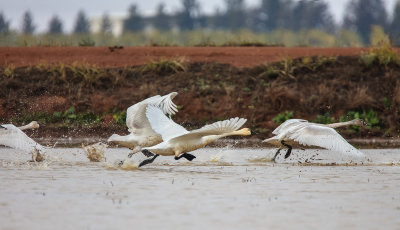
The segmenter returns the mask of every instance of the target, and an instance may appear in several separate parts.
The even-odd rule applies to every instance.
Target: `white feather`
[[[162,110],[164,114],[173,115],[178,111],[176,105],[171,101],[177,94],[175,91],[164,96],[157,95],[146,99],[129,107],[127,110],[126,125],[131,133],[134,129],[145,127],[147,125],[148,126],[147,118],[145,115],[146,105],[153,105],[158,107]]]
[[[308,125],[299,129],[294,132],[289,132],[286,138],[291,139],[303,145],[310,146],[317,146],[334,151],[340,152],[345,154],[359,156],[363,156],[363,153],[362,153],[356,149],[351,145],[339,134],[332,128],[327,127],[320,125],[308,123]]]
[[[293,125],[294,125],[298,124],[302,122],[308,122],[308,121],[300,119],[289,119],[284,122],[273,131],[272,134],[277,135],[282,132],[284,132],[282,131],[289,128]]]
[[[13,148],[21,150],[26,152],[29,153],[35,149],[42,151],[44,150],[43,146],[42,146],[29,137],[22,131],[17,127],[11,124],[0,125],[4,128],[0,128],[0,145],[2,145]]]
[[[127,147],[132,149],[131,153],[135,153],[141,150],[142,147],[148,146],[152,146],[161,142],[162,142],[161,136],[152,129],[146,115],[146,111],[147,105],[152,105],[158,107],[165,114],[171,115],[177,113],[177,106],[171,101],[177,94],[175,91],[164,96],[157,95],[146,99],[131,106],[127,109],[127,113],[126,124],[130,133],[129,135],[122,136],[115,134],[109,137],[108,141],[117,143],[122,146]]]
[[[165,115],[161,109],[157,107],[152,105],[148,105],[146,111],[146,115],[152,128],[154,131],[162,136],[163,141],[166,141],[173,138],[184,134],[189,133],[185,128],[179,125]]]
[[[247,120],[248,119],[241,118],[235,117],[237,118],[232,118],[228,120],[220,121],[207,125],[206,125],[201,128],[196,130],[193,130],[189,133],[208,133],[208,135],[218,135],[235,131],[242,127]]]
[[[322,124],[311,123],[305,120],[297,119],[290,119],[285,122],[275,129],[273,132],[276,136],[270,138],[263,141],[268,143],[280,145],[281,140],[298,142],[299,144],[307,146],[316,146],[321,147],[326,149],[343,153],[350,155],[359,156],[364,156],[364,154],[355,148],[351,145],[338,133],[334,129]]]

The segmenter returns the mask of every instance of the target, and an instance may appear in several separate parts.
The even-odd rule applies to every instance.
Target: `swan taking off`
[[[152,106],[147,106],[146,114],[153,130],[162,136],[163,142],[154,146],[143,148],[142,153],[148,157],[153,157],[150,159],[145,160],[139,164],[139,167],[151,163],[160,155],[168,156],[169,155],[174,155],[176,161],[183,157],[190,161],[196,157],[186,152],[188,152],[201,148],[218,139],[223,137],[235,135],[241,135],[245,136],[254,134],[250,129],[246,128],[238,130],[247,120],[243,118],[232,118],[228,120],[220,121],[195,130],[189,131],[176,123],[171,119],[164,115],[163,111],[156,107]]]
[[[288,149],[285,155],[285,159],[290,156],[292,148],[291,144],[298,144],[308,146],[318,146],[330,150],[344,153],[350,155],[361,157],[365,155],[351,145],[339,134],[333,129],[335,128],[352,125],[357,126],[367,126],[369,124],[360,119],[355,119],[347,122],[343,122],[328,124],[327,125],[323,124],[312,123],[305,120],[297,119],[289,119],[276,128],[272,133],[277,136],[262,141],[280,147],[272,159],[274,162],[282,147],[287,147]]]
[[[114,142],[120,145],[131,149],[132,150],[129,157],[138,152],[144,147],[152,146],[162,142],[162,138],[158,133],[154,132],[150,125],[146,115],[146,109],[147,105],[152,105],[160,108],[163,114],[167,114],[170,116],[174,114],[178,111],[176,106],[171,100],[179,93],[173,92],[163,96],[157,95],[146,99],[131,106],[127,110],[126,125],[130,134],[125,136],[121,136],[117,134],[113,134],[113,135],[109,137],[108,142]]]
[[[44,148],[39,144],[25,134],[22,130],[32,129],[39,128],[39,124],[35,121],[33,121],[26,126],[17,127],[12,124],[8,124],[0,125],[0,145],[2,145],[13,148],[21,150],[32,154],[32,161],[43,161],[44,159],[42,155]]]

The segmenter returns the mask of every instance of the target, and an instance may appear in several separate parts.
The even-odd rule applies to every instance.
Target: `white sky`
[[[78,10],[83,9],[89,18],[99,17],[106,12],[112,16],[122,16],[126,15],[127,9],[132,3],[136,3],[143,14],[149,15],[154,13],[157,5],[161,2],[166,3],[168,13],[175,12],[181,8],[181,0],[120,0],[103,1],[93,0],[9,0],[0,0],[0,9],[5,15],[7,20],[11,20],[11,28],[20,30],[22,23],[22,16],[25,11],[29,9],[32,13],[34,19],[34,23],[37,27],[36,32],[45,32],[48,28],[48,23],[51,17],[55,15],[59,16],[63,22],[65,32],[70,32],[73,28]],[[340,22],[346,6],[350,0],[324,0],[328,3],[336,21]],[[210,14],[214,12],[217,7],[223,9],[225,0],[199,0],[202,8],[202,12]],[[384,0],[390,15],[395,4],[396,0]],[[256,6],[260,4],[260,0],[245,0],[246,6]]]

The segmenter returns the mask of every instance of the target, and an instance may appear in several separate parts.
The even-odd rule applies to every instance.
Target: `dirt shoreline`
[[[351,129],[339,130],[345,138],[400,138],[400,66],[396,65],[366,64],[360,61],[360,53],[365,52],[367,48],[251,47],[127,47],[112,52],[106,47],[0,47],[0,123],[14,122],[19,125],[35,119],[45,123],[46,127],[31,133],[32,137],[61,138],[67,137],[76,138],[98,136],[105,138],[114,133],[127,134],[122,115],[129,106],[146,98],[158,94],[162,95],[175,91],[180,94],[173,100],[180,108],[174,120],[189,129],[197,128],[212,122],[238,116],[248,118],[246,126],[260,133],[259,140],[271,136],[272,130],[280,124],[272,119],[280,116],[285,117],[288,112],[292,112],[292,117],[323,122],[337,121],[341,118],[350,119],[358,116],[374,123],[372,128],[359,130]],[[149,64],[152,60],[184,57],[184,61]]]

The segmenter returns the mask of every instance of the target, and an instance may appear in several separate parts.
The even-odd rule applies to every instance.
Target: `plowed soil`
[[[350,56],[359,55],[366,48],[326,48],[304,47],[291,48],[279,47],[124,47],[121,49],[117,49],[106,47],[0,47],[0,65],[4,66],[11,64],[17,67],[40,64],[57,63],[71,64],[75,62],[86,62],[90,64],[95,64],[100,67],[120,67],[141,65],[164,58],[183,58],[188,62],[214,62],[228,64],[238,67],[249,67],[254,66],[268,62],[275,62],[288,57],[293,58],[316,56]]]

